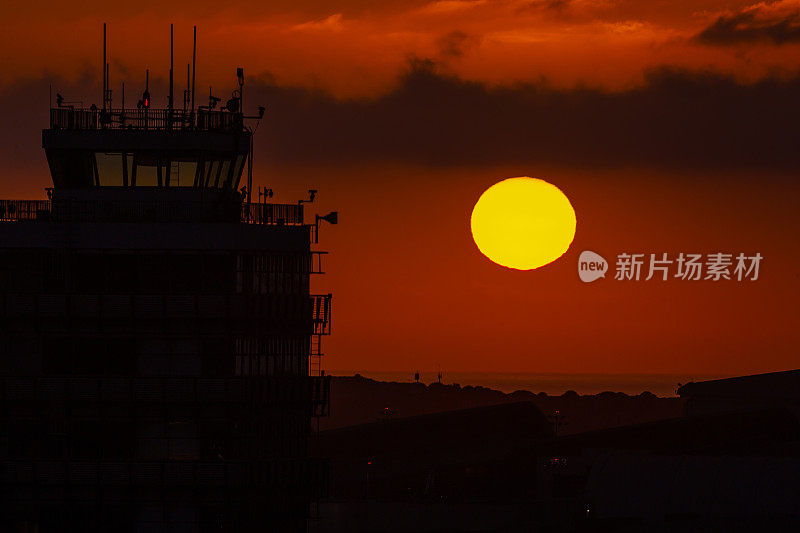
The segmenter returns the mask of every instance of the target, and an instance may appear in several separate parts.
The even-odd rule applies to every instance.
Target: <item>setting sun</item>
[[[481,252],[492,261],[505,267],[523,270],[534,269],[555,261],[567,251],[574,237],[576,228],[576,215],[568,198],[555,186],[541,179],[526,177],[504,179],[487,189],[478,200],[471,215],[471,229],[474,241]]]

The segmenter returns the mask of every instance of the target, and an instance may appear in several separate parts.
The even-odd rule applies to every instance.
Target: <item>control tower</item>
[[[323,252],[313,250],[320,220],[336,223],[335,212],[306,224],[303,210],[314,196],[293,204],[272,204],[267,189],[251,202],[252,125],[263,117],[263,108],[249,116],[242,111],[243,73],[237,70],[238,88],[226,103],[214,98],[195,108],[193,82],[184,91],[183,106],[174,106],[172,70],[167,108],[153,108],[148,85],[135,107],[113,107],[104,57],[102,106],[71,106],[59,96],[41,136],[53,183],[43,200],[0,200],[0,520],[13,531],[179,531],[222,530],[305,531],[310,507],[326,487],[327,465],[308,459],[307,446],[314,418],[328,413],[329,379],[320,368],[321,337],[330,333],[331,294],[311,295],[310,276],[321,273]]]

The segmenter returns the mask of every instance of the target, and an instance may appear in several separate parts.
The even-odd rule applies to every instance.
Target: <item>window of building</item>
[[[157,186],[180,187],[203,186],[213,188],[238,188],[246,157],[242,155],[235,155],[228,157],[217,156],[203,161],[203,156],[188,154],[163,154],[143,152],[132,153],[118,152],[95,152],[89,160],[91,168],[89,175],[96,186],[104,187],[115,186],[128,186],[151,187]]]
[[[207,171],[205,185],[207,187],[215,187],[219,172],[220,162],[215,160],[206,161],[206,169]]]
[[[238,155],[236,158],[236,162],[233,175],[233,179],[235,182],[233,186],[234,190],[238,190],[241,177],[246,157],[242,155]]]
[[[220,176],[216,186],[223,187],[230,187],[230,173],[231,161],[227,159],[222,161]]]
[[[124,182],[123,177],[123,154],[116,152],[112,153],[104,152],[95,152],[96,167],[98,176],[97,183],[101,186],[123,186]]]
[[[178,164],[178,176],[177,185],[183,187],[189,187],[193,186],[197,167],[197,161],[180,161]]]
[[[135,166],[135,186],[142,187],[150,186],[154,187],[159,185],[160,163],[157,158],[141,156],[142,155],[136,157],[134,162]]]

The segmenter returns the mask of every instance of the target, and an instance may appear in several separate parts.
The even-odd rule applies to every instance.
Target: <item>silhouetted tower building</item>
[[[330,295],[310,295],[310,276],[321,271],[321,253],[311,250],[318,225],[304,223],[304,203],[271,205],[263,194],[255,204],[239,187],[251,156],[252,133],[242,112],[240,88],[222,109],[213,98],[195,111],[185,92],[183,108],[153,109],[148,92],[135,109],[113,108],[105,72],[102,108],[79,108],[62,104],[50,110],[50,128],[43,130],[42,139],[53,182],[46,201],[0,200],[0,470],[3,524],[37,525],[40,530],[148,530],[249,529],[258,525],[280,530],[304,530],[309,506],[324,487],[327,465],[310,461],[306,453],[312,418],[328,413],[329,382],[319,368],[320,338],[330,332]]]

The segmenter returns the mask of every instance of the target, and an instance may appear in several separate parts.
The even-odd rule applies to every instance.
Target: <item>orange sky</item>
[[[398,70],[413,56],[432,58],[464,78],[502,83],[546,78],[557,84],[573,85],[579,83],[617,88],[640,82],[643,70],[654,65],[668,64],[696,68],[712,68],[750,79],[775,71],[796,72],[800,52],[796,21],[800,0],[783,0],[768,3],[738,0],[459,0],[370,2],[359,0],[322,2],[318,0],[219,3],[204,1],[155,2],[148,0],[122,4],[93,1],[74,6],[56,2],[49,8],[39,3],[11,0],[0,23],[0,45],[17,53],[0,55],[0,80],[5,84],[21,76],[34,76],[45,72],[75,76],[85,67],[100,68],[100,23],[109,22],[109,54],[113,87],[125,79],[141,82],[148,65],[156,76],[166,77],[168,66],[168,23],[176,23],[176,69],[182,81],[191,50],[191,25],[199,25],[199,87],[232,83],[233,64],[245,66],[249,75],[269,73],[282,84],[316,85],[342,95],[363,95],[386,89],[394,82]],[[697,35],[722,17],[746,17],[738,26],[740,39],[723,44],[698,40]],[[787,19],[796,32],[775,45],[776,36],[767,31]],[[741,30],[760,30],[764,38]]]
[[[0,103],[8,113],[0,127],[1,197],[40,198],[49,181],[40,143],[50,82],[70,100],[97,101],[102,21],[109,21],[112,89],[124,81],[132,103],[149,65],[155,105],[166,103],[163,83],[168,67],[169,21],[176,24],[176,75],[179,91],[191,53],[191,24],[199,25],[198,95],[205,95],[210,83],[221,97],[233,86],[235,66],[246,67],[248,105],[267,104],[267,117],[256,137],[256,184],[274,187],[278,201],[295,202],[310,187],[319,188],[319,211],[340,210],[340,226],[322,228],[322,249],[328,249],[327,275],[314,280],[317,292],[334,292],[333,338],[324,340],[328,369],[453,371],[662,373],[731,375],[797,367],[800,250],[795,242],[800,226],[796,147],[800,54],[800,1],[473,0],[325,2],[318,0],[218,4],[203,0],[173,2],[169,8],[149,1],[116,5],[92,1],[68,9],[12,0],[0,24],[0,54]],[[492,264],[477,251],[468,232],[471,207],[485,188],[507,176],[538,176],[559,186],[573,202],[579,222],[571,251],[554,264],[533,272],[511,271]],[[620,252],[759,252],[765,257],[759,282],[613,282],[580,283],[576,270],[577,255],[588,248],[613,261]]]
[[[439,364],[445,371],[612,372],[732,375],[797,367],[800,336],[796,298],[800,294],[799,253],[794,237],[800,230],[800,186],[757,176],[727,173],[715,176],[681,175],[635,169],[590,172],[522,165],[500,168],[352,168],[314,176],[321,191],[319,209],[338,208],[342,226],[321,228],[323,247],[333,252],[326,260],[328,275],[318,280],[317,288],[333,287],[335,295],[334,336],[324,340],[331,367],[352,370],[435,370]],[[535,173],[557,184],[570,198],[578,217],[577,235],[569,251],[560,260],[538,270],[524,272],[497,267],[478,252],[469,233],[469,212],[482,191],[502,177]],[[612,278],[617,253],[694,252],[760,253],[765,257],[759,280],[752,282],[690,282],[681,280],[621,282]],[[582,250],[594,250],[613,263],[607,279],[584,285],[577,276],[577,258]],[[289,185],[313,174],[314,169],[273,169],[271,184],[278,184],[286,194],[301,194],[301,187]],[[353,175],[374,175],[375,181],[363,181],[358,196],[336,183],[351,183]],[[405,183],[410,176],[422,177],[412,192]]]

